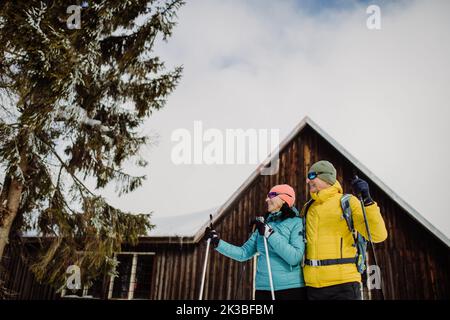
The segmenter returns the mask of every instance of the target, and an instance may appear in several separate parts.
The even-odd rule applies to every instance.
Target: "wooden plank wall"
[[[0,278],[4,283],[4,285],[8,292],[8,296],[2,297],[4,298],[14,300],[37,300],[58,299],[58,296],[55,291],[51,286],[38,283],[33,274],[29,270],[28,266],[22,252],[16,248],[13,249],[9,246],[7,246],[2,261],[2,269],[0,272]]]

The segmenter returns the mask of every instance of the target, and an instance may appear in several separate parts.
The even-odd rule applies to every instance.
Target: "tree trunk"
[[[3,218],[1,222],[0,229],[0,263],[3,256],[4,250],[9,241],[9,236],[10,230],[18,211],[20,204],[23,188],[24,187],[23,183],[13,178],[8,182],[8,177],[5,178],[4,190],[2,190],[2,195],[0,198],[0,207],[3,212],[2,215]],[[24,177],[27,166],[27,160],[25,154],[21,153],[20,169],[21,169]]]

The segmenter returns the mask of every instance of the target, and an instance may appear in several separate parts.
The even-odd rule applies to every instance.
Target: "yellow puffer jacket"
[[[352,246],[354,242],[353,237],[347,226],[345,219],[342,218],[341,199],[343,192],[342,187],[338,181],[334,185],[315,193],[311,193],[311,197],[315,200],[308,210],[306,217],[306,259],[316,260],[331,259],[348,258],[356,256],[356,248]],[[319,266],[304,266],[304,276],[306,285],[317,288],[335,285],[350,282],[361,282],[361,276],[357,269],[355,264],[343,264],[339,265]],[[376,203],[366,207],[367,218],[373,242],[383,242],[387,237],[387,231],[378,206]],[[350,204],[353,217],[354,228],[367,239],[367,234],[360,202],[354,195],[350,199]]]

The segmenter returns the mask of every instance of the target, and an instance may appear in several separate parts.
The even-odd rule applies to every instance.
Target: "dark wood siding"
[[[0,272],[0,278],[4,284],[4,289],[6,289],[6,294],[3,298],[14,300],[41,300],[56,299],[59,297],[51,286],[38,283],[33,274],[29,271],[29,267],[27,261],[27,252],[18,248],[11,249],[13,247],[8,246],[5,251]]]

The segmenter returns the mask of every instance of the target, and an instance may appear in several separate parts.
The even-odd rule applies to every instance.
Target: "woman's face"
[[[277,197],[271,198],[267,197],[265,201],[266,201],[268,210],[268,212],[279,212],[284,202],[279,196],[275,196]]]

